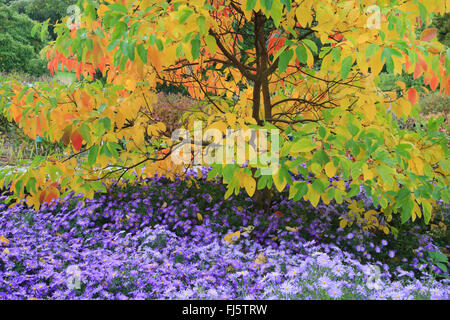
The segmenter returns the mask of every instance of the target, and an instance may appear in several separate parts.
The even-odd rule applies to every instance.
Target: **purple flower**
[[[331,284],[332,282],[329,278],[325,276],[321,276],[318,280],[318,282],[319,286],[323,289],[327,289]]]
[[[341,297],[342,296],[342,292],[341,288],[337,286],[338,285],[334,283],[330,285],[327,291],[328,295],[332,298],[337,299]]]

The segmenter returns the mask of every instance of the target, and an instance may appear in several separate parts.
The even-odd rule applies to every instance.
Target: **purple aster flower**
[[[327,291],[328,295],[332,298],[337,299],[341,297],[342,295],[342,291],[340,287],[338,287],[336,283],[334,283],[330,285]]]
[[[325,276],[321,276],[320,278],[319,276],[318,282],[319,286],[323,289],[326,289],[330,286],[332,282],[329,278]]]

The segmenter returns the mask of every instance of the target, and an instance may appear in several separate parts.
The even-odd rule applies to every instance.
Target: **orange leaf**
[[[49,192],[46,194],[45,199],[44,201],[48,203],[52,200],[57,198],[59,195],[59,193],[57,189],[55,188],[51,188]]]
[[[81,149],[82,143],[83,140],[81,135],[76,131],[72,134],[71,139],[71,140],[75,150],[78,152]]]
[[[437,75],[433,75],[433,76],[430,81],[430,88],[433,90],[431,91],[435,91],[439,83],[439,79]]]
[[[418,99],[418,94],[415,88],[409,88],[408,91],[408,98],[412,105],[415,105],[417,103]]]
[[[423,71],[420,64],[416,64],[414,72],[413,77],[414,80],[421,76],[423,72]]]
[[[420,40],[425,41],[430,41],[436,37],[437,32],[437,28],[428,28],[423,31],[421,35]]]

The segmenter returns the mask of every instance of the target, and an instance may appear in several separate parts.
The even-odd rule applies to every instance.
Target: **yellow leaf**
[[[127,79],[125,82],[125,89],[129,90],[130,91],[134,91],[136,88],[136,80],[132,78],[131,79]]]
[[[313,20],[311,9],[307,8],[304,6],[298,6],[295,13],[298,21],[302,27],[306,28],[306,26],[311,24]]]
[[[316,148],[316,145],[310,140],[312,139],[304,138],[303,138],[293,144],[290,151],[293,153],[302,152],[308,152]]]
[[[320,194],[313,189],[311,185],[308,185],[308,193],[307,193],[309,201],[310,201],[314,208],[315,207],[316,207],[320,199]]]
[[[342,229],[344,229],[347,225],[347,220],[346,219],[342,219],[340,222],[340,224],[339,224]]]
[[[376,113],[376,108],[375,104],[371,103],[367,103],[363,108],[363,111],[367,121],[373,121],[375,117]]]
[[[297,227],[294,227],[286,226],[285,229],[290,232],[297,232],[299,229],[298,225]]]
[[[229,125],[229,126],[233,128],[236,122],[236,114],[230,113],[226,113],[225,117],[226,117],[227,122]]]
[[[8,248],[5,248],[3,251],[4,254],[9,254],[10,252]]]
[[[404,82],[400,81],[399,81],[394,82],[398,85],[396,86],[399,86],[402,91],[406,91],[406,84]]]
[[[265,257],[263,253],[260,253],[254,261],[255,263],[260,264],[266,264],[268,261],[267,257]]]
[[[200,221],[204,220],[203,219],[202,215],[199,213],[197,213],[197,219]]]
[[[0,242],[2,242],[6,244],[9,244],[10,241],[6,238],[4,236],[0,236]]]
[[[423,160],[418,157],[413,157],[409,162],[411,169],[414,173],[421,175],[425,174],[424,173]]]
[[[286,179],[287,178],[283,177],[283,181],[280,180],[280,175],[279,177],[280,171],[279,169],[274,175],[273,173],[273,181],[278,191],[283,191],[287,183]]]
[[[367,167],[367,166],[366,164],[363,168],[363,171],[364,181],[371,180],[373,179],[374,175],[373,176],[373,171]]]
[[[325,166],[325,171],[328,177],[334,177],[336,173],[336,169],[337,170],[333,163],[333,162],[329,161]]]
[[[240,237],[240,231],[238,231],[234,233],[231,233],[225,236],[224,239],[226,241],[230,243],[231,244],[232,244],[237,241]]]
[[[244,187],[249,196],[252,197],[256,189],[256,182],[254,178],[250,176],[246,176],[245,180],[244,181]]]

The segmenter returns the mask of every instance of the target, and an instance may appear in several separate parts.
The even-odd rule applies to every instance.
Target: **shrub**
[[[27,15],[32,19],[36,21],[41,22],[45,21],[49,19],[49,32],[52,39],[56,39],[56,35],[53,31],[53,26],[57,21],[61,21],[63,17],[67,16],[67,8],[71,5],[76,3],[76,0],[19,0],[17,1],[9,1],[10,7],[19,13],[22,13]]]
[[[450,97],[448,96],[444,97],[437,92],[431,92],[422,96],[420,100],[419,99],[419,104],[421,108],[421,112],[426,116],[437,115],[442,115],[448,121],[448,116],[450,109]]]
[[[42,75],[45,71],[45,67],[46,63],[39,58],[39,53],[45,44],[36,36],[31,36],[31,30],[35,24],[30,18],[25,15],[16,12],[7,6],[0,4],[0,71],[5,72],[20,71],[37,76]]]
[[[158,102],[154,107],[152,115],[153,119],[153,123],[162,122],[166,125],[166,133],[171,134],[175,130],[185,124],[186,121],[183,117],[184,114],[195,106],[196,102],[192,99],[179,93],[170,93],[168,94],[161,92],[158,95]]]

